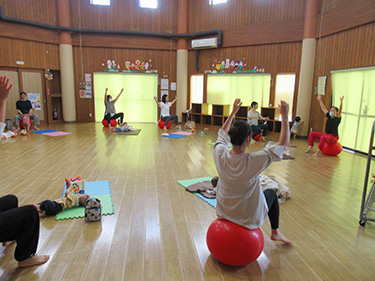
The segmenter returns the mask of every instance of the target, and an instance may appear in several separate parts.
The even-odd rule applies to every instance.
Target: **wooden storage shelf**
[[[209,125],[213,124],[212,123],[212,116],[210,115],[202,115],[202,124]]]
[[[60,71],[58,70],[50,70],[50,71],[53,75],[53,79],[48,81],[46,81],[47,90],[50,94],[47,94],[47,122],[49,123],[62,122],[63,120],[63,111],[62,100],[60,75]],[[54,112],[55,108],[57,111],[57,119],[54,118]]]
[[[206,125],[216,126],[220,127],[224,124],[228,117],[230,113],[230,105],[213,105],[205,103],[200,104],[198,103],[193,103],[191,110],[191,121],[193,121],[197,124]],[[263,117],[269,117],[270,120],[267,121],[268,128],[268,132],[275,132],[279,133],[281,130],[281,120],[277,119],[279,115],[278,109],[275,107],[262,107],[260,112]],[[247,117],[249,109],[250,111],[250,106],[241,106],[234,119],[239,119],[243,120],[247,122]],[[187,112],[182,113],[183,122],[186,122]]]

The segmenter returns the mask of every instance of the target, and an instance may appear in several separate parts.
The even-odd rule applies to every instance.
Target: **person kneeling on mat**
[[[76,194],[76,193],[72,191],[73,186],[70,186],[65,192],[65,196],[54,201],[48,200],[43,201],[36,205],[37,211],[38,209],[39,214],[44,214],[48,216],[52,216],[57,214],[62,211],[69,208],[73,208],[79,206],[85,206],[85,202],[90,199],[91,199],[91,196],[87,194]]]

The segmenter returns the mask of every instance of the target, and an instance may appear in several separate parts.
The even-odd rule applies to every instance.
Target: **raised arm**
[[[281,130],[280,134],[279,141],[278,145],[287,145],[289,144],[290,136],[288,118],[289,106],[285,101],[281,101],[279,106],[278,107],[281,117]]]
[[[176,93],[175,99],[171,102],[172,106],[176,101],[178,97],[177,98],[177,94]]]
[[[325,115],[329,112],[327,110],[321,99],[321,95],[317,95],[317,98],[319,102],[321,108]]]
[[[8,86],[9,80],[10,79],[5,76],[1,76],[0,79],[0,123],[4,123],[5,121],[6,102],[8,99],[10,93],[11,87],[12,89],[13,84],[12,84]],[[2,133],[3,132],[0,132],[0,136]]]
[[[114,102],[118,102],[117,101],[123,92],[125,90],[122,88],[120,92],[116,98],[115,98]]]
[[[71,185],[65,192],[65,196],[66,196],[72,191],[73,185]]]
[[[341,118],[342,108],[342,104],[344,97],[343,95],[341,98],[340,96],[340,104],[339,108],[338,117]]]
[[[108,100],[107,101],[108,97],[107,94],[108,88],[105,89],[104,103],[106,104]]]
[[[221,129],[223,129],[227,135],[229,130],[235,115],[239,110],[242,104],[242,103],[240,99],[236,99],[234,102],[232,111],[227,119],[223,125]]]
[[[154,99],[157,105],[161,104],[159,103],[161,102],[158,102],[156,97],[155,95]]]

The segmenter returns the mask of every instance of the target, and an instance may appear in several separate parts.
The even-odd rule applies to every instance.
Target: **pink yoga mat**
[[[59,131],[57,132],[45,133],[42,135],[53,136],[53,137],[57,136],[70,135],[71,133]]]
[[[192,135],[193,133],[185,131],[176,131],[178,132],[173,132],[173,134],[182,135]]]

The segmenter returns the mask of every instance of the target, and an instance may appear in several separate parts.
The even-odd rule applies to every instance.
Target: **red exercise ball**
[[[336,156],[341,153],[342,149],[342,145],[338,142],[337,142],[333,144],[329,143],[326,143],[321,151],[324,154],[330,156]]]
[[[244,266],[251,263],[257,259],[263,250],[264,244],[264,240],[262,232],[259,228],[252,230],[246,228],[229,221],[221,219],[217,219],[212,222],[208,229],[206,239],[208,248],[213,256],[219,261],[225,264],[233,266]]]
[[[158,124],[159,128],[163,129],[165,125],[165,121],[159,120]],[[171,121],[170,121],[166,127],[168,130],[170,128],[172,124]]]
[[[117,121],[115,119],[111,119],[111,125],[112,127],[116,127],[117,125]],[[109,127],[108,121],[105,119],[104,120],[103,118],[102,123],[104,127]]]
[[[253,140],[259,140],[262,134],[263,133],[260,133],[254,137]]]
[[[20,129],[26,129],[23,123],[23,120],[20,120],[20,125],[19,123]],[[33,120],[30,119],[30,128],[29,126],[30,130],[33,126]]]

